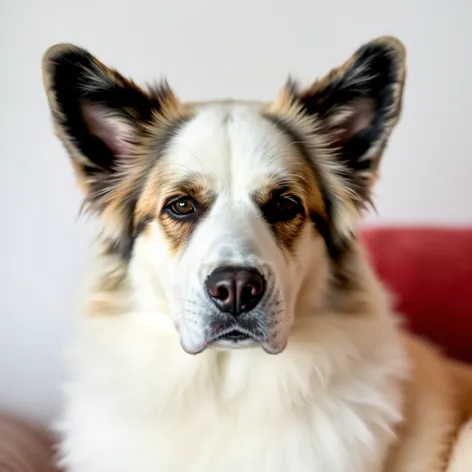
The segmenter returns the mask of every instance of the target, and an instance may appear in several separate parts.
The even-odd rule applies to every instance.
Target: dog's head
[[[336,261],[354,236],[361,209],[368,203],[382,152],[399,115],[405,72],[405,48],[394,38],[381,38],[363,46],[347,62],[303,91],[290,81],[272,104],[223,102],[200,104],[182,104],[166,83],[143,89],[103,64],[84,50],[70,45],[56,45],[44,57],[45,82],[56,128],[70,155],[86,197],[86,206],[100,215],[103,244],[127,267],[127,281],[133,288],[135,302],[154,316],[171,315],[185,351],[196,354],[211,345],[230,348],[260,345],[269,353],[280,353],[286,346],[295,317],[307,316],[321,307]]]

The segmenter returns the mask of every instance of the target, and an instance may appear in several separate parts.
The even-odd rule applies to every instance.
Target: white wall
[[[0,1],[0,122],[1,178],[0,195],[1,217],[0,254],[0,406],[44,422],[50,418],[57,409],[61,346],[73,320],[77,288],[91,236],[90,228],[77,219],[80,197],[62,146],[53,136],[41,82],[40,59],[44,50],[54,42],[76,42],[139,81],[165,74],[183,99],[197,99],[234,97],[272,99],[290,72],[308,82],[346,58],[364,41],[382,34],[397,34],[409,49],[409,71],[403,120],[396,131],[382,168],[384,177],[377,190],[378,217],[368,219],[377,222],[413,222],[472,223],[472,155],[471,150],[472,128],[472,2],[465,0],[331,0],[181,0],[86,0],[76,1],[30,0]]]

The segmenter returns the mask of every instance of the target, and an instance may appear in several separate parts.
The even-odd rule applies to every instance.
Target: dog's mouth
[[[215,335],[213,339],[210,342],[212,345],[221,347],[230,348],[240,348],[252,346],[261,343],[261,339],[254,333],[250,331],[243,328],[233,326],[233,327],[226,329]]]
[[[208,336],[204,342],[197,346],[187,346],[182,344],[183,349],[188,353],[194,355],[199,354],[208,348],[213,348],[226,350],[241,349],[260,347],[268,354],[279,354],[285,349],[287,342],[279,342],[274,339],[264,337],[262,333],[246,329],[234,325],[218,332],[212,332],[212,336]]]
[[[228,332],[222,334],[218,336],[215,340],[216,341],[227,341],[231,342],[236,343],[244,341],[251,339],[254,339],[254,337],[248,334],[237,329],[233,329]]]

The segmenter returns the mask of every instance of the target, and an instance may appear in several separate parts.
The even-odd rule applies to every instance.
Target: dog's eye
[[[185,219],[196,216],[197,210],[197,206],[195,202],[189,197],[182,197],[176,200],[175,200],[168,205],[166,209],[169,214],[173,217],[180,219]]]
[[[276,200],[275,207],[276,205],[276,210],[281,213],[290,213],[292,210],[295,203],[288,198],[286,197],[281,197]]]
[[[300,201],[297,197],[289,195],[285,195],[277,197],[267,204],[262,210],[267,220],[271,223],[282,221],[288,221],[293,219],[304,210]]]

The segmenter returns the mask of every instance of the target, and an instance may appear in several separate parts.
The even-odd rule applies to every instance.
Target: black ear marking
[[[159,111],[161,103],[158,96],[152,96],[114,70],[107,68],[88,52],[81,48],[71,45],[56,45],[49,49],[44,56],[43,62],[45,83],[54,119],[61,138],[66,144],[73,157],[82,161],[84,170],[90,173],[94,168],[106,172],[112,172],[116,164],[117,152],[120,148],[119,144],[127,144],[131,147],[140,122],[145,122],[151,119],[153,112]],[[113,138],[118,143],[115,148]]]
[[[339,162],[346,171],[346,175],[358,197],[360,202],[365,202],[369,197],[370,188],[383,150],[390,134],[400,115],[402,106],[402,93],[405,77],[405,50],[402,44],[394,38],[384,37],[373,41],[363,46],[342,66],[332,71],[324,78],[318,81],[310,88],[300,93],[295,85],[291,84],[291,94],[301,105],[305,113],[316,118],[322,125],[324,131],[328,136],[329,144]]]
[[[191,111],[183,108],[165,81],[155,87],[143,89],[114,70],[106,66],[84,49],[70,44],[59,44],[50,48],[43,57],[43,79],[57,135],[65,146],[71,159],[81,187],[85,194],[84,209],[100,215],[104,224],[103,240],[109,247],[111,251],[120,253],[125,259],[130,257],[135,235],[134,220],[135,207],[155,163],[171,139],[191,117]]]
[[[325,201],[327,225],[319,223],[333,257],[350,241],[355,233],[362,209],[371,203],[371,191],[376,178],[381,157],[392,131],[399,119],[402,107],[402,96],[406,72],[405,61],[405,49],[401,42],[392,37],[382,37],[368,43],[357,50],[351,58],[306,89],[301,89],[295,81],[289,80],[276,101],[265,110],[264,114],[280,131],[284,132],[302,157],[312,168],[316,181]]]

